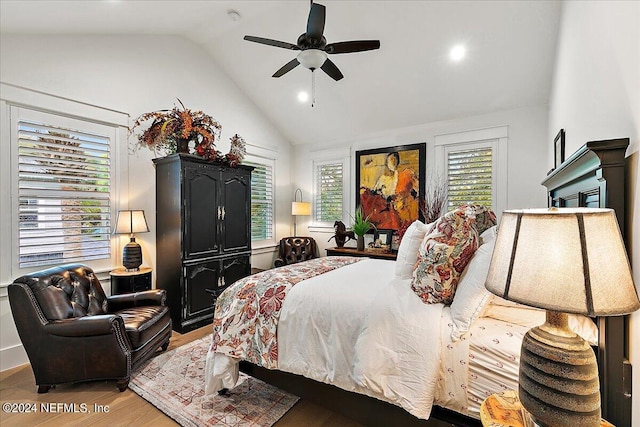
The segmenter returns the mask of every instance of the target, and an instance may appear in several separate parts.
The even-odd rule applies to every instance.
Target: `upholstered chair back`
[[[314,239],[310,237],[286,237],[280,240],[279,255],[275,262],[275,266],[278,267],[284,265],[292,264],[304,261],[318,257],[318,250],[317,245]]]
[[[63,268],[57,267],[19,278],[16,282],[23,283],[30,287],[44,315],[49,321],[103,314],[108,313],[107,298],[99,281],[92,269],[80,264],[71,264]]]

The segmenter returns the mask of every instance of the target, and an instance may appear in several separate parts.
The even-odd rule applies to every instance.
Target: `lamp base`
[[[587,342],[568,328],[568,314],[548,311],[545,324],[531,329],[526,334],[522,342],[519,381],[519,398],[525,408],[532,416],[539,426],[569,427],[600,427],[601,416],[598,371],[594,353]]]
[[[141,246],[136,242],[134,237],[131,237],[130,242],[125,245],[123,249],[123,265],[127,271],[138,271],[139,267],[142,263],[142,253]]]

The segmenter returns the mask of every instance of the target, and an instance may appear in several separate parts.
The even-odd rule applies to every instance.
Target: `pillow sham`
[[[486,305],[491,299],[492,295],[485,287],[485,283],[495,243],[496,231],[496,226],[493,226],[480,235],[481,245],[475,253],[461,276],[451,307],[451,315],[453,323],[451,335],[452,340],[456,341],[469,330],[470,325],[474,319],[481,315]]]
[[[434,222],[426,225],[417,219],[408,227],[400,243],[397,255],[395,270],[397,278],[404,279],[411,279],[412,275],[418,256],[418,251],[421,243],[428,230],[434,227]]]
[[[482,316],[491,318],[523,326],[533,327],[541,325],[545,322],[545,310],[540,309],[520,304],[509,302],[509,305],[493,304],[493,299],[486,307]],[[569,314],[568,319],[569,326],[575,333],[579,335],[593,346],[597,345],[598,339],[598,330],[593,320],[583,315]]]
[[[426,234],[418,252],[418,261],[412,275],[411,289],[427,304],[437,303],[452,304],[459,277],[478,247],[479,241],[479,235],[474,225],[475,219],[475,211],[467,206],[463,206],[447,213],[437,220],[432,231]]]

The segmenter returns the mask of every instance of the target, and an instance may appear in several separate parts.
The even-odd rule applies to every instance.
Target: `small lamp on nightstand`
[[[297,236],[297,231],[296,229],[297,223],[296,216],[307,216],[311,215],[311,203],[302,201],[302,191],[298,188],[294,194],[294,200],[292,203],[292,214],[294,217],[294,237]],[[299,203],[296,198],[299,191],[301,194]]]
[[[135,240],[135,233],[149,232],[145,217],[143,210],[119,210],[114,234],[130,234],[130,241],[123,249],[123,266],[129,271],[138,271],[139,267],[142,263],[142,253],[141,246]]]
[[[568,327],[568,312],[592,316],[609,316],[630,313],[640,308],[623,242],[614,211],[610,209],[564,208],[552,208],[504,212],[502,217],[485,287],[502,298],[547,310],[545,323],[528,331],[523,340],[520,359],[519,397],[524,407],[540,426],[576,427],[600,426],[601,410],[598,370],[594,353],[589,345]]]

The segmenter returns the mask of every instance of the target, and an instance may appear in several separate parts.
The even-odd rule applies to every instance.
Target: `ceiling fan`
[[[296,44],[259,37],[245,35],[244,40],[281,48],[301,51],[297,56],[274,73],[273,77],[280,77],[301,64],[312,71],[319,68],[336,81],[341,80],[344,76],[333,62],[326,55],[333,54],[352,53],[377,49],[381,46],[379,40],[364,40],[340,42],[327,44],[323,34],[325,23],[326,7],[311,0],[311,7],[308,19],[306,32],[299,36]]]

